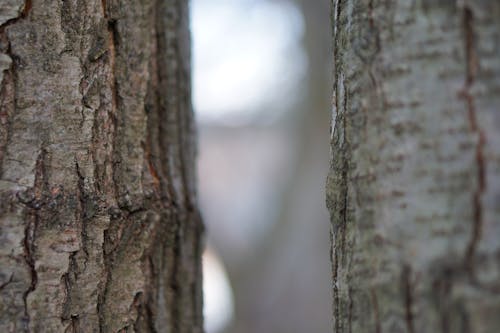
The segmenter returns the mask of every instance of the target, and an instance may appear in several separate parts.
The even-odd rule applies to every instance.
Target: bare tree
[[[200,246],[201,224],[197,210],[194,186],[194,135],[190,96],[190,60],[187,1],[161,0],[5,0],[0,3],[0,122],[1,197],[0,214],[0,332],[202,332],[200,264]]]
[[[500,143],[500,1],[398,1],[334,0],[332,8],[335,69],[331,169],[327,192],[332,225],[333,311],[335,332],[496,332],[500,331]]]

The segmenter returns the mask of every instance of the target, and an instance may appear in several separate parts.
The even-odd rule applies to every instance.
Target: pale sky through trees
[[[304,21],[301,11],[290,1],[244,0],[192,0],[191,5],[191,21],[193,64],[193,102],[198,122],[202,127],[208,124],[245,126],[249,121],[257,120],[271,121],[289,109],[299,98],[300,83],[307,69],[307,59],[301,44],[304,31]],[[226,150],[219,159],[208,163],[203,156],[214,154],[205,151],[207,145],[201,144],[200,183],[200,194],[203,208],[208,196],[210,211],[205,211],[205,221],[208,226],[209,240],[211,232],[220,233],[222,216],[216,215],[217,225],[211,225],[214,208],[219,203],[232,206],[223,231],[234,242],[256,244],[257,240],[251,240],[261,237],[275,220],[275,213],[266,208],[269,204],[278,206],[275,200],[262,195],[266,187],[262,183],[274,173],[269,170],[277,168],[289,158],[268,157],[269,165],[260,163],[257,169],[248,167],[240,168],[238,177],[249,181],[234,180],[228,185],[232,193],[238,192],[237,205],[219,192],[231,177],[225,172],[225,179],[220,179],[222,169],[231,161]],[[204,302],[205,326],[208,333],[222,332],[234,315],[232,294],[223,264],[217,261],[216,253],[211,252],[204,255]],[[227,147],[227,142],[214,142],[216,147]],[[267,154],[265,148],[258,146],[259,155]],[[267,196],[273,197],[275,191],[267,190]],[[242,148],[247,152],[252,148],[245,144]],[[266,147],[277,145],[267,140]],[[255,159],[255,154],[248,153],[251,159]],[[273,187],[279,188],[275,178]],[[232,138],[236,142],[242,139]]]
[[[287,95],[290,103],[299,80],[304,74],[307,65],[306,58],[300,45],[300,40],[304,31],[303,17],[297,7],[289,2],[254,0],[193,0],[191,4],[191,24],[193,43],[193,100],[198,119],[204,121],[241,122],[264,107]],[[287,104],[280,101],[282,108],[286,108]]]

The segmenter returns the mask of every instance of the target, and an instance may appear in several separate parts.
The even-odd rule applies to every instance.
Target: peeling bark
[[[194,179],[195,137],[190,97],[190,63],[187,1],[175,0],[90,0],[42,1],[7,0],[0,7],[0,315],[0,332],[202,332],[200,264],[202,225],[197,209]]]
[[[335,72],[331,141],[332,153],[327,188],[327,204],[331,214],[334,332],[495,332],[500,330],[500,240],[500,115],[500,3],[486,0],[470,1],[442,0],[438,1],[332,0],[332,14]]]

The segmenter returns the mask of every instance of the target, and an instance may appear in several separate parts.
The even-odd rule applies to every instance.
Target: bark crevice
[[[406,264],[403,268],[401,276],[401,280],[404,298],[405,320],[408,333],[415,333],[414,323],[413,306],[414,301],[413,300],[413,287],[411,282],[411,278],[412,272],[411,267]]]
[[[474,25],[474,14],[472,9],[464,5],[463,12],[463,23],[466,71],[463,97],[466,102],[466,106],[471,132],[478,136],[475,155],[477,174],[476,172],[477,188],[473,194],[473,220],[472,233],[466,251],[466,266],[470,273],[472,278],[475,279],[474,266],[474,260],[477,247],[481,237],[483,219],[482,196],[486,189],[486,175],[484,153],[484,149],[486,142],[486,137],[484,132],[479,125],[477,112],[472,89],[475,82],[479,65],[479,59],[477,55]]]
[[[29,323],[30,318],[30,312],[28,306],[28,296],[35,291],[38,281],[38,273],[35,266],[35,261],[36,259],[34,255],[36,248],[35,239],[36,241],[36,232],[41,219],[40,214],[40,209],[45,203],[46,198],[44,196],[48,188],[46,170],[46,158],[47,152],[43,143],[37,158],[35,168],[35,175],[34,188],[26,190],[31,193],[32,199],[28,204],[29,210],[26,215],[27,217],[27,223],[25,228],[24,241],[23,239],[25,261],[29,268],[31,278],[31,282],[28,289],[24,292],[23,297],[26,318]]]

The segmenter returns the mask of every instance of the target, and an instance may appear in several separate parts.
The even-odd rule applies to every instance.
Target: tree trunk
[[[440,0],[401,1],[379,0],[333,0],[332,8],[335,68],[331,169],[327,189],[332,228],[332,244],[334,323],[334,332],[463,332],[500,333],[500,169],[500,2],[487,0],[468,1]]]
[[[202,332],[200,253],[201,222],[197,211],[194,184],[194,135],[190,96],[190,61],[187,0],[3,0],[0,6],[0,102],[1,110],[0,151],[1,169],[0,192],[0,332]]]

